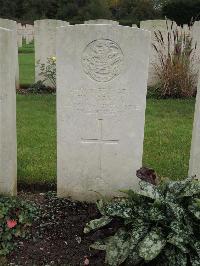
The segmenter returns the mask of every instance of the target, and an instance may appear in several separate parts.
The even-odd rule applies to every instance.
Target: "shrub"
[[[26,89],[22,91],[26,93],[41,94],[45,94],[47,93],[50,94],[48,93],[52,94],[56,92],[56,89],[51,87],[46,86],[42,81],[39,81],[35,83]]]
[[[41,63],[39,60],[37,63],[37,67],[38,67],[40,71],[39,76],[41,76],[41,80],[43,84],[48,83],[50,88],[51,86],[54,89],[56,89],[56,57],[52,56],[52,57],[47,58],[47,62],[45,63]]]
[[[194,96],[196,92],[197,80],[198,75],[197,70],[194,65],[195,59],[195,53],[196,47],[193,47],[191,34],[177,28],[174,29],[173,24],[169,27],[167,20],[166,22],[168,31],[166,36],[159,31],[154,33],[156,41],[153,45],[154,50],[155,50],[158,57],[158,61],[153,63],[153,66],[155,70],[155,77],[158,81],[157,92],[159,96],[164,98],[169,97],[177,98],[186,97],[190,97]]]
[[[101,200],[97,203],[98,208],[102,216],[101,218],[90,222],[85,227],[84,232],[88,233],[93,230],[112,225],[118,223],[115,232],[105,238],[98,241],[91,246],[93,248],[106,251],[106,263],[113,266],[120,265],[142,265],[146,262],[155,266],[158,265],[182,266],[191,265],[195,266],[199,265],[200,257],[200,182],[192,178],[188,178],[182,181],[173,181],[165,180],[159,183],[151,173],[145,176],[145,172],[141,170],[137,172],[140,179],[139,185],[140,189],[137,192],[130,190],[124,192],[127,196],[123,198],[117,198],[109,202]]]
[[[29,203],[23,201],[17,198],[14,198],[0,197],[0,256],[4,256],[8,254],[14,248],[15,244],[14,242],[17,237],[20,237],[25,238],[28,234],[28,228],[36,217],[37,210],[35,206]]]

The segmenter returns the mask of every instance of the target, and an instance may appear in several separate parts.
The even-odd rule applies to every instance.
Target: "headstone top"
[[[89,20],[84,22],[84,24],[106,24],[119,25],[119,23],[120,22],[111,20],[105,19],[99,19],[95,20]]]

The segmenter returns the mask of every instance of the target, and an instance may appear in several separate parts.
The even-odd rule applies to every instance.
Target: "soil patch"
[[[28,265],[65,265],[69,266],[82,265],[87,257],[89,261],[89,265],[97,266],[101,266],[105,265],[104,261],[105,257],[105,253],[89,249],[90,245],[99,238],[99,233],[97,232],[87,235],[83,234],[83,229],[86,223],[92,219],[98,218],[100,216],[95,204],[89,204],[71,201],[67,199],[60,199],[56,197],[54,193],[40,193],[36,194],[28,193],[20,193],[19,197],[36,203],[41,208],[41,213],[37,220],[34,223],[31,230],[31,236],[28,240],[21,239],[17,240],[17,248],[7,257],[9,265],[21,265],[19,266]]]

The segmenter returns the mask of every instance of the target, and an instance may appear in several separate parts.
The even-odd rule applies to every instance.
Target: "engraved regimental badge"
[[[106,82],[110,81],[119,75],[121,71],[123,63],[123,53],[119,45],[113,41],[108,39],[100,39],[92,42],[88,44],[84,50],[82,57],[82,65],[85,73],[92,79],[98,82]]]

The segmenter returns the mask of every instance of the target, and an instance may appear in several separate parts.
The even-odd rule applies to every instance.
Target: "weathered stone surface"
[[[16,88],[19,88],[19,69],[18,52],[17,34],[17,25],[16,21],[5,19],[0,18],[0,27],[11,30],[14,32],[13,46],[12,53],[13,51],[13,60],[15,60],[16,61],[12,63],[15,65],[15,78]]]
[[[195,59],[196,69],[199,70],[200,64],[200,21],[195,21],[195,22],[192,28],[192,33],[193,43],[193,47],[196,47]]]
[[[95,20],[89,20],[84,22],[84,24],[108,24],[115,25],[119,25],[119,23],[120,22],[106,19],[97,19]]]
[[[0,88],[0,194],[11,195],[16,195],[17,173],[17,169],[16,134],[16,103],[15,80],[15,76],[14,74],[15,66],[13,63],[13,44],[16,40],[15,33],[11,30],[0,28]]]
[[[194,176],[196,175],[200,180],[200,80],[199,78],[198,86],[198,90],[196,98],[196,104],[194,117],[193,130],[192,141],[190,157],[189,170],[189,176]]]
[[[150,33],[139,29],[129,27],[106,25],[76,25],[59,28],[57,34],[57,122],[58,130],[57,134],[58,148],[58,195],[71,197],[78,200],[94,201],[101,196],[110,197],[119,195],[119,189],[124,189],[130,187],[137,187],[136,170],[142,166],[143,143],[145,116],[148,64],[150,48]]]
[[[18,23],[17,26],[18,42],[18,47],[21,47],[22,45],[22,40],[25,39],[26,44],[30,44],[34,39],[34,26],[29,24],[23,25],[23,27],[21,23]]]
[[[38,61],[45,64],[47,63],[47,59],[50,57],[56,56],[56,27],[59,27],[68,25],[69,23],[64,21],[56,20],[47,19],[43,20],[38,20],[34,22],[35,43],[35,62],[36,66],[35,71],[35,78],[36,82],[42,79],[43,78],[39,75],[40,71],[38,67]],[[52,85],[47,83],[46,83],[46,85]]]
[[[34,39],[34,26],[29,24],[26,24],[24,32],[24,36],[26,40],[26,44],[30,44]]]
[[[23,37],[22,30],[23,28],[21,23],[17,23],[17,39],[18,47],[22,47],[23,43]]]

